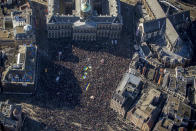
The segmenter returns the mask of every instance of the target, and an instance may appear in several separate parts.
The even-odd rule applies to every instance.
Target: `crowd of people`
[[[44,120],[48,124],[58,129],[67,127],[71,130],[79,128],[75,125],[71,123],[75,122],[81,124],[81,130],[107,130],[107,124],[116,125],[116,123],[120,123],[116,118],[116,113],[111,110],[109,106],[111,97],[123,75],[128,68],[130,60],[129,58],[120,57],[120,56],[109,53],[117,50],[112,47],[103,47],[93,51],[87,48],[83,49],[73,45],[72,44],[71,48],[64,48],[52,47],[52,49],[49,49],[50,55],[48,61],[43,61],[43,63],[47,69],[47,71],[44,70],[41,76],[41,82],[40,86],[44,89],[46,94],[43,100],[54,108],[47,108],[49,118],[52,117],[53,119]],[[90,65],[91,69],[87,71],[85,80],[82,76],[84,72],[83,71],[85,67],[89,66]],[[74,56],[79,60],[74,62],[66,59],[67,56]],[[61,53],[61,59],[59,59],[59,50]],[[63,119],[58,117],[64,115]],[[88,90],[85,89],[88,84]],[[66,108],[70,110],[62,110]],[[58,76],[58,81],[55,80]],[[61,111],[56,111],[59,109]]]

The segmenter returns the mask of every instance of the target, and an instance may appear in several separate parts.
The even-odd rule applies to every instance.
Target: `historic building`
[[[23,120],[24,120],[22,116],[22,109],[21,105],[17,104],[14,104],[7,100],[8,101],[1,101],[0,104],[0,130],[3,131],[17,131],[21,130],[21,129],[23,125]]]
[[[92,41],[104,39],[119,39],[120,37],[123,23],[120,8],[120,1],[118,0],[78,0],[79,1],[73,0],[49,0],[48,7],[47,26],[48,34],[48,38],[51,39],[67,38],[71,38],[74,40],[81,40]]]
[[[36,75],[37,63],[36,65],[37,59],[37,46],[33,45],[19,45],[18,53],[16,55],[16,62],[13,61],[14,64],[6,68],[6,70],[2,73],[2,77],[1,81],[2,85],[1,90],[6,94],[33,94],[36,89]]]
[[[110,104],[110,108],[112,109],[120,115],[124,117],[129,108],[134,102],[135,100],[138,96],[140,92],[141,86],[142,88],[142,83],[141,78],[134,73],[135,71],[133,68],[130,73],[127,72],[125,73],[116,90],[113,96],[112,97]]]
[[[159,116],[161,109],[161,105],[163,104],[163,100],[164,100],[162,96],[161,97],[161,92],[155,89],[152,88],[147,91],[149,92],[144,93],[141,97],[137,104],[129,111],[128,110],[127,116],[127,120],[134,124],[137,128],[144,131],[148,131],[152,130],[153,127],[156,122],[156,121]]]
[[[170,13],[168,13],[170,8],[171,7],[168,7],[166,12],[162,7],[160,2],[156,0],[142,0],[143,7],[141,10],[143,16],[144,17],[140,19],[140,21],[136,35],[140,37],[141,42],[146,42],[151,47],[152,51],[156,53],[157,57],[162,63],[164,66],[173,68],[179,65],[184,66],[190,63],[193,53],[192,47],[193,47],[192,43],[189,38],[187,34],[188,29],[189,31],[191,21],[190,18],[190,11],[181,11],[177,9],[176,8],[176,12]]]

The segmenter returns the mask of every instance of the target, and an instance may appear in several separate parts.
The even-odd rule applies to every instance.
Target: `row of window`
[[[121,30],[121,26],[117,26],[107,25],[98,25],[97,28],[100,29],[105,29],[112,30],[110,29],[115,30]]]
[[[14,22],[14,25],[19,26],[23,26],[27,23],[23,22]]]
[[[74,29],[73,32],[76,33],[91,33],[96,32],[96,29]]]
[[[119,34],[119,32],[114,31],[116,32],[110,31],[97,31],[98,36],[99,35],[104,34],[102,35],[111,34],[111,35],[114,34]]]
[[[48,35],[49,38],[64,37],[67,37],[71,36],[71,32],[63,32],[59,33],[49,32]]]
[[[162,33],[162,31],[157,31],[155,32],[144,34],[144,38],[149,39],[153,37],[157,37],[155,36],[163,34]]]
[[[73,32],[69,31],[48,31],[48,33],[61,34],[71,34]]]
[[[111,32],[109,30],[99,31],[101,30],[97,31],[98,36],[99,35],[104,34],[109,34]]]
[[[100,32],[96,34],[101,37],[108,37],[115,38],[119,38],[119,33],[113,33],[109,34],[111,33],[107,33],[103,32],[105,33]]]
[[[48,26],[49,31],[50,30],[61,29],[71,29],[73,27],[70,25],[57,25],[53,26],[55,25],[50,26],[52,25]]]
[[[17,40],[23,39],[27,39],[32,38],[33,40],[33,36],[31,35],[16,35],[15,38]]]
[[[114,97],[113,96],[113,100],[122,105],[123,103]]]
[[[66,37],[67,37],[71,36],[71,32],[63,32],[59,33],[49,32],[48,35],[49,38]],[[99,36],[98,34],[98,37],[106,37],[115,38],[119,38],[120,37],[119,34],[109,34],[111,35],[107,34],[108,35],[104,34],[100,34]],[[84,35],[80,34],[82,35],[75,35],[72,37],[80,37],[77,39],[84,39],[94,37],[92,38],[97,37],[94,35]]]
[[[178,98],[182,101],[184,101],[184,96],[180,95],[181,94],[176,93],[173,91],[169,89],[165,90],[170,94],[173,95]]]
[[[96,40],[96,36],[89,35],[91,36],[85,35],[74,35],[73,38],[75,40]]]
[[[63,29],[71,29],[72,27],[72,25],[48,25],[48,30],[52,30]],[[121,30],[121,26],[112,26],[108,25],[104,26],[100,25],[102,26],[98,25],[97,29],[110,30]],[[74,32],[94,32],[97,30],[95,29],[91,29],[83,30],[85,29],[82,30],[78,29],[74,29]]]
[[[186,23],[181,23],[183,24],[179,24],[175,26],[177,30],[181,28],[185,28],[186,27]]]

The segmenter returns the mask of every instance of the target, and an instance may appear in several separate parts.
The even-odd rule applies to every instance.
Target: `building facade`
[[[48,7],[47,25],[48,37],[49,39],[70,38],[77,41],[77,40],[92,41],[104,39],[119,39],[120,37],[123,23],[120,8],[120,1],[118,0],[113,0],[109,1],[105,0],[81,0],[77,1],[73,0],[49,0]]]
[[[20,10],[13,10],[11,13],[10,19],[12,20],[13,30],[13,35],[15,40],[18,41],[25,40],[30,41],[32,42],[36,40],[34,29],[33,15],[33,12],[31,7],[29,3],[27,1],[27,3],[21,6],[20,5]]]
[[[128,73],[126,72],[123,77],[118,86],[113,96],[112,97],[110,104],[110,108],[112,109],[120,115],[124,117],[129,108],[134,102],[138,95],[139,95],[141,87],[142,87],[142,82],[140,77],[135,75],[136,74],[130,73],[132,72]]]
[[[163,9],[160,2],[156,0],[142,0],[143,7],[145,7],[141,9],[142,14],[148,14],[145,16],[140,21],[137,32],[137,36],[141,36],[137,39],[141,39],[141,42],[146,42],[150,45],[152,50],[157,54],[159,61],[160,61],[167,67],[171,67],[173,68],[179,65],[185,66],[185,65],[189,64],[192,57],[193,56],[192,43],[187,35],[187,32],[190,27],[191,20],[190,19],[190,11],[179,11],[179,10],[174,13],[169,13]],[[169,6],[168,9],[169,11]],[[146,18],[148,17],[149,19]]]
[[[132,108],[128,113],[127,111],[127,117],[126,119],[132,123],[138,128],[141,130],[146,131],[150,131],[154,125],[158,117],[161,110],[160,106],[162,102],[161,92],[158,91],[158,90],[151,88],[147,93],[143,94],[138,102],[135,106],[136,107]]]
[[[171,118],[169,119],[173,120],[175,125],[177,126],[181,126],[185,127],[188,126],[188,122],[191,118],[191,115],[193,115],[193,111],[192,111],[191,107],[183,102],[180,101],[177,97],[169,96],[166,102],[167,103],[164,107],[162,111],[164,117]]]
[[[4,102],[0,102],[0,130],[3,131],[16,131],[21,130],[22,126],[23,119],[22,116],[22,109],[21,105],[10,103],[10,101],[9,102],[8,100]]]

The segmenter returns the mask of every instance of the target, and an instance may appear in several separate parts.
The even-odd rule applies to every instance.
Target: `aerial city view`
[[[196,0],[0,0],[0,131],[196,131]]]

